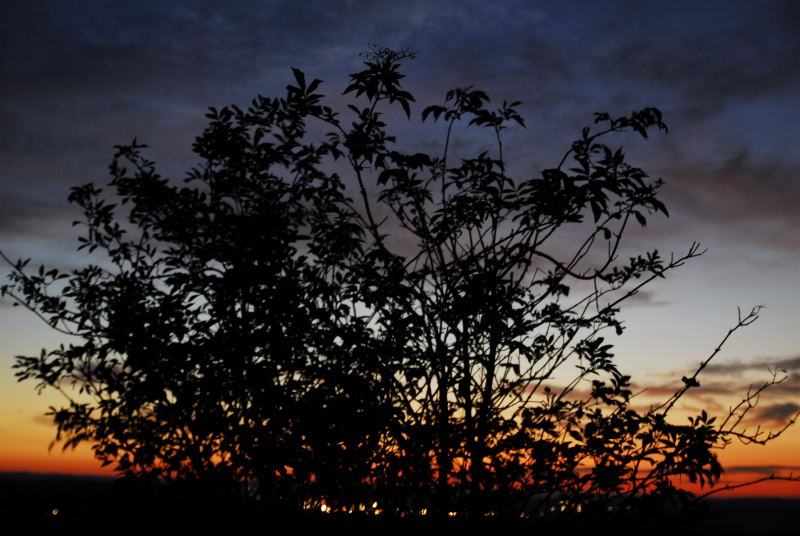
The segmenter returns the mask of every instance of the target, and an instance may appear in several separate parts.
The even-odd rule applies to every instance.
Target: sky
[[[413,122],[394,115],[400,143],[435,143],[416,131],[422,106],[441,103],[447,89],[471,84],[498,100],[520,100],[527,127],[508,130],[507,155],[516,173],[530,175],[555,164],[596,111],[622,115],[649,105],[661,109],[670,132],[647,141],[621,140],[630,160],[665,182],[662,198],[671,214],[630,235],[629,249],[682,253],[696,240],[707,252],[646,289],[622,311],[627,331],[615,341],[618,364],[651,396],[670,391],[708,355],[737,320],[737,311],[763,305],[759,321],[735,333],[704,373],[689,405],[723,414],[751,385],[768,380],[771,366],[787,370],[789,378],[760,399],[753,423],[774,430],[800,409],[800,166],[800,142],[796,132],[800,103],[800,3],[789,1],[570,1],[318,1],[160,2],[0,1],[0,249],[12,259],[32,257],[33,263],[64,267],[80,266],[75,230],[69,224],[79,213],[65,201],[71,185],[107,181],[113,146],[138,138],[164,175],[180,178],[194,162],[190,144],[204,126],[207,106],[247,105],[255,95],[278,96],[292,80],[291,66],[324,81],[320,89],[334,107],[345,103],[341,93],[370,43],[418,52],[404,67],[404,86],[417,97]],[[86,447],[65,454],[47,449],[56,432],[44,412],[61,401],[57,392],[36,393],[34,383],[16,383],[11,368],[14,355],[33,355],[62,341],[31,314],[0,302],[0,470],[105,474]],[[800,432],[793,428],[767,446],[731,446],[720,455],[731,480],[800,469]],[[800,495],[800,483],[748,488],[750,494]]]

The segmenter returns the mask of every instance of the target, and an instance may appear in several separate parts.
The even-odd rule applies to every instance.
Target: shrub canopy
[[[555,516],[565,513],[638,510],[691,496],[676,487],[675,477],[714,485],[722,472],[714,450],[735,432],[737,413],[720,423],[704,412],[679,426],[667,417],[678,398],[697,385],[697,372],[665,403],[645,411],[633,408],[630,379],[618,369],[603,331],[622,332],[619,307],[646,284],[701,253],[694,243],[685,254],[665,259],[655,250],[621,260],[619,253],[626,230],[668,210],[657,197],[661,183],[629,163],[621,149],[605,144],[617,134],[667,131],[659,110],[650,107],[620,118],[598,113],[554,167],[527,177],[510,177],[502,149],[507,127],[525,125],[514,101],[494,107],[486,93],[470,87],[448,91],[443,104],[424,108],[421,119],[446,124],[446,136],[435,154],[403,152],[383,119],[386,110],[397,105],[409,118],[414,97],[401,86],[400,65],[412,54],[376,48],[365,55],[365,70],[351,75],[347,121],[323,103],[319,80],[308,81],[297,68],[283,98],[257,97],[245,111],[235,106],[209,110],[209,124],[193,145],[200,162],[181,183],[160,176],[137,142],[116,148],[106,189],[89,184],[73,188],[69,199],[83,211],[79,249],[102,255],[96,263],[68,272],[43,268],[33,273],[19,260],[3,290],[72,338],[70,345],[17,360],[18,377],[61,389],[71,383],[77,391],[66,406],[51,410],[65,447],[89,441],[98,459],[139,482],[173,483],[207,496],[241,495],[283,507],[443,513]],[[491,144],[474,156],[457,161],[450,155],[459,126],[483,128]],[[737,328],[755,319],[756,311],[739,319]]]

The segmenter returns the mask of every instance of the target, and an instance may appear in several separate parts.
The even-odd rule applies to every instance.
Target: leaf
[[[433,105],[425,108],[422,112],[422,119],[424,122],[428,115],[433,114],[434,120],[438,120],[441,114],[446,111],[445,107]]]
[[[299,69],[292,67],[292,73],[294,73],[294,78],[296,81],[301,93],[305,93],[306,85],[306,75]]]
[[[403,99],[399,101],[408,119],[409,118],[410,120],[410,106],[407,100]]]

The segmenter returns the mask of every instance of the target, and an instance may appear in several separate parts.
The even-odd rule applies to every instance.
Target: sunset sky
[[[647,395],[663,396],[709,354],[737,319],[737,309],[764,305],[759,321],[735,334],[701,377],[688,406],[721,415],[753,385],[769,379],[769,367],[787,370],[790,377],[761,399],[752,424],[774,430],[800,409],[800,209],[800,3],[793,1],[552,1],[239,1],[227,6],[222,2],[105,1],[35,2],[3,0],[0,33],[0,249],[11,258],[67,268],[82,264],[71,222],[79,213],[65,201],[71,185],[106,182],[114,145],[140,140],[163,174],[179,179],[194,163],[190,144],[203,128],[207,106],[247,105],[255,95],[278,96],[292,80],[291,66],[324,81],[320,90],[337,110],[345,101],[341,94],[368,44],[416,50],[418,57],[405,65],[404,86],[418,99],[410,122],[395,114],[398,143],[440,143],[439,133],[422,128],[418,115],[424,106],[442,103],[446,90],[471,84],[498,100],[519,100],[528,127],[508,130],[508,157],[516,174],[530,176],[555,163],[597,111],[619,116],[646,106],[660,107],[670,131],[644,142],[621,138],[630,160],[664,181],[663,198],[671,218],[656,218],[628,237],[630,251],[658,248],[662,253],[683,253],[695,240],[709,251],[652,285],[622,310],[627,329],[615,342],[619,365]],[[67,455],[47,448],[56,431],[43,413],[62,402],[57,393],[36,394],[33,382],[16,383],[11,366],[15,355],[31,355],[64,341],[29,313],[0,302],[0,471],[105,474],[86,447]],[[800,425],[767,446],[732,446],[720,455],[732,481],[800,469]],[[748,494],[800,496],[800,483],[748,487]]]

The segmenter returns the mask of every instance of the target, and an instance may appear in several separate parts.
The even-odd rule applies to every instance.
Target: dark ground
[[[800,535],[800,500],[771,498],[717,499],[709,502],[711,517],[707,522],[678,526],[668,526],[662,523],[632,526],[587,526],[576,522],[575,526],[536,525],[527,520],[500,521],[490,518],[465,520],[451,519],[436,521],[425,519],[358,518],[317,515],[295,517],[240,507],[224,507],[209,502],[200,508],[187,504],[169,506],[157,503],[123,503],[115,493],[114,479],[106,477],[85,477],[20,473],[0,473],[0,528],[15,525],[22,527],[56,529],[90,527],[102,531],[102,527],[147,530],[159,533],[169,529],[208,528],[215,525],[229,529],[233,526],[263,527],[263,534],[284,533],[286,525],[332,533],[344,531],[348,534],[409,533],[418,536],[428,533],[466,533],[483,532],[488,536],[495,536],[498,531],[534,534],[602,533],[599,529],[614,534],[641,534],[648,536],[656,534],[699,535]]]

